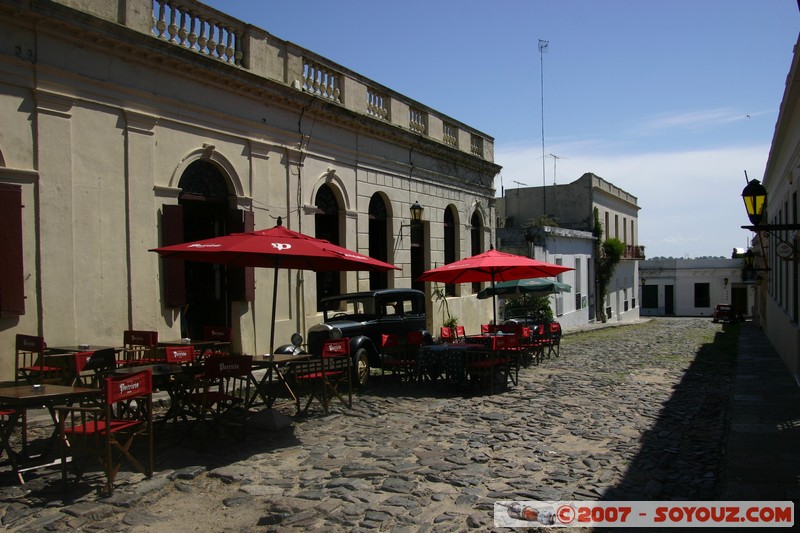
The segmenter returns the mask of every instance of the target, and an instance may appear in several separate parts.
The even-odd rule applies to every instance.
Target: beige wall
[[[177,49],[148,35],[134,38],[115,25],[82,27],[89,34],[76,31],[83,19],[64,11],[61,26],[45,17],[33,25],[34,16],[9,17],[0,5],[0,151],[6,167],[0,166],[0,181],[23,186],[23,231],[26,313],[18,318],[0,319],[0,351],[13,355],[14,334],[43,334],[49,345],[83,343],[121,345],[124,329],[155,329],[162,339],[179,337],[178,311],[163,306],[160,259],[148,250],[161,244],[160,216],[163,204],[177,204],[178,181],[188,164],[203,157],[219,168],[235,193],[231,205],[254,212],[255,228],[272,227],[280,215],[287,227],[310,234],[314,232],[314,197],[321,184],[329,183],[342,198],[344,246],[366,253],[368,246],[368,208],[371,195],[381,192],[389,202],[391,234],[397,238],[415,200],[425,207],[428,267],[443,263],[443,210],[450,204],[458,210],[461,258],[470,254],[469,223],[473,210],[480,210],[487,224],[485,242],[492,243],[493,189],[479,183],[490,183],[500,167],[432,140],[420,140],[398,126],[351,114],[334,104],[315,102],[289,85],[257,80],[243,70]],[[256,301],[233,303],[234,344],[246,353],[267,352],[272,294],[272,269],[256,270]],[[276,332],[288,341],[291,331],[306,329],[321,318],[315,311],[316,278],[309,272],[280,272]],[[411,286],[408,228],[403,239],[390,243],[389,261],[403,268],[390,276],[390,286]],[[465,284],[463,300],[451,299],[460,316],[472,313],[472,330],[492,314],[486,302],[478,303]],[[346,273],[346,290],[366,289],[370,280],[366,273]],[[0,381],[13,379],[13,356],[0,359]],[[98,13],[111,19],[150,2],[125,2],[121,10]],[[431,327],[437,332],[440,318],[431,304]],[[36,62],[24,59],[29,46]],[[413,146],[415,167],[407,165]],[[7,53],[19,46],[21,57]],[[98,39],[85,38],[95,31]]]

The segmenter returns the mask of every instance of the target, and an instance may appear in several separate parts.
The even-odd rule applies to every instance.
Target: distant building
[[[714,308],[717,304],[732,304],[740,315],[751,315],[753,310],[753,284],[742,280],[743,259],[709,258],[683,259],[665,258],[642,260],[639,264],[641,303],[640,315],[645,316],[712,316]]]
[[[644,248],[638,245],[638,212],[640,208],[635,197],[592,173],[587,173],[570,184],[538,187],[523,187],[506,190],[503,197],[497,200],[497,236],[498,248],[505,251],[526,254],[536,258],[569,266],[576,270],[562,274],[564,282],[573,286],[575,292],[571,301],[564,300],[562,309],[564,316],[575,312],[575,324],[597,321],[595,302],[598,292],[595,282],[594,241],[594,214],[596,209],[603,232],[603,240],[617,237],[625,246],[623,257],[616,267],[601,308],[607,320],[622,321],[635,320],[640,316],[637,303],[638,283],[638,260],[644,259]]]

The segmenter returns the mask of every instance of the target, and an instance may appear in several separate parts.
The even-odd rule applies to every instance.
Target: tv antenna
[[[519,186],[527,186],[526,184],[518,181],[513,181],[513,183],[517,184],[519,189]]]
[[[541,122],[542,144],[542,167],[543,189],[543,213],[547,214],[546,205],[546,195],[545,190],[546,185],[545,170],[545,140],[544,117],[544,94],[543,71],[543,53],[547,51],[549,46],[549,41],[540,39],[538,41],[538,47],[540,54],[540,69],[541,91]]]
[[[556,185],[556,170],[557,160],[562,159],[566,159],[562,157],[551,153],[547,155],[549,156],[547,157],[552,157],[554,162],[554,171],[553,184]]]

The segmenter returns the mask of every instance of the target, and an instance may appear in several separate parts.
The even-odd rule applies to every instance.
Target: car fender
[[[350,352],[352,357],[354,357],[358,350],[362,348],[366,349],[369,356],[370,367],[375,367],[379,366],[379,356],[376,347],[370,338],[364,335],[361,335],[350,338]]]

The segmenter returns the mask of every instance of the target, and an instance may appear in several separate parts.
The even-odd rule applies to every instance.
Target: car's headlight
[[[295,332],[291,337],[291,344],[297,347],[301,346],[303,343],[303,336],[299,333]]]
[[[330,333],[330,338],[333,339],[338,339],[342,338],[342,333],[341,329],[337,327],[332,327]]]

